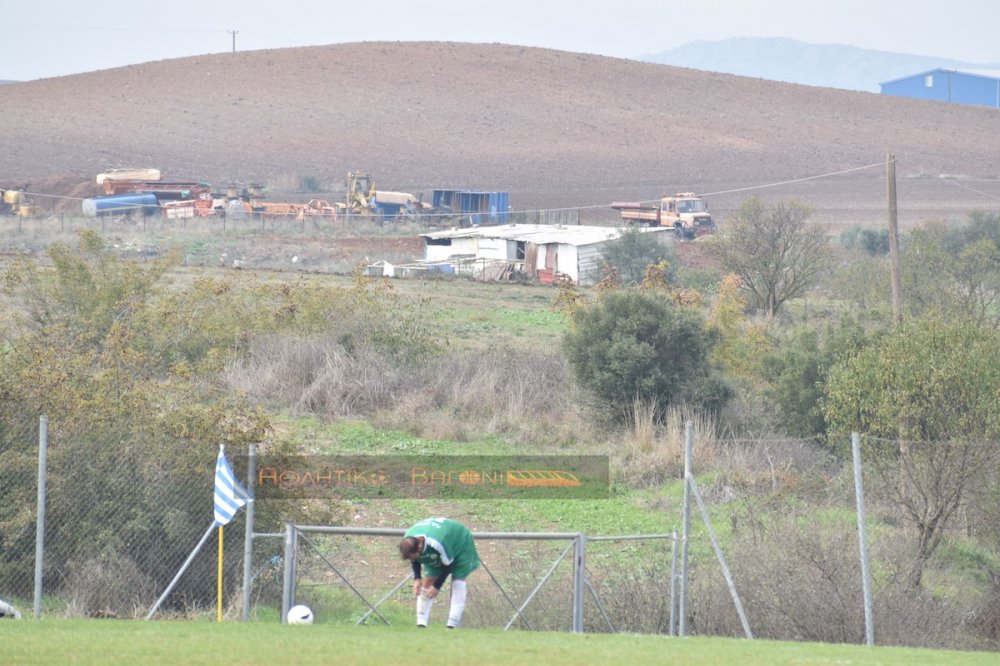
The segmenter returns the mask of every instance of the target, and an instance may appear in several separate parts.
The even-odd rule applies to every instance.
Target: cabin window
[[[924,86],[927,88],[932,88],[934,84],[934,78],[932,74],[929,74],[924,77]]]
[[[448,238],[438,238],[440,239],[426,238],[427,245],[442,246],[452,246],[452,239]]]

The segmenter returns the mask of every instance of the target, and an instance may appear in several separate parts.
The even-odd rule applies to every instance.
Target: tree
[[[726,272],[734,273],[741,279],[743,288],[749,292],[752,308],[773,317],[785,302],[802,296],[817,283],[820,276],[829,266],[829,248],[826,228],[807,224],[811,210],[798,202],[781,203],[769,208],[755,197],[745,201],[721,233],[709,239],[708,251],[719,261]]]
[[[30,595],[30,569],[34,554],[32,513],[23,511],[35,491],[31,469],[35,452],[26,424],[43,414],[49,417],[49,439],[46,567],[51,569],[47,585],[69,587],[77,574],[114,561],[115,577],[129,576],[123,586],[135,588],[138,600],[150,581],[160,590],[175,572],[208,515],[205,500],[216,448],[221,443],[232,445],[231,452],[270,437],[270,416],[243,398],[220,394],[217,382],[167,369],[154,333],[175,328],[155,305],[168,260],[141,263],[119,259],[94,232],[83,232],[79,246],[56,245],[49,250],[50,270],[29,259],[15,262],[3,277],[16,313],[23,315],[12,319],[0,357],[0,469],[5,470],[0,486],[0,552],[0,587],[18,596]],[[182,585],[202,596],[212,576],[194,576]],[[176,321],[200,322],[197,310],[172,311]]]
[[[712,303],[708,313],[707,328],[716,334],[717,341],[710,355],[711,360],[724,369],[729,376],[750,380],[756,374],[768,345],[767,337],[763,328],[748,321],[745,314],[746,302],[740,291],[740,278],[731,274],[723,277],[718,293]]]
[[[685,402],[716,409],[729,397],[730,390],[709,365],[708,357],[713,337],[706,333],[699,318],[690,311],[672,302],[666,294],[650,290],[623,289],[604,292],[592,306],[579,310],[574,317],[574,325],[566,335],[564,347],[577,378],[581,384],[607,403],[620,414],[626,413],[636,399],[650,401],[662,407],[674,402]]]
[[[803,326],[795,328],[768,353],[761,365],[763,377],[766,381],[765,395],[777,406],[783,426],[789,434],[798,437],[813,437],[823,435],[827,430],[823,409],[824,386],[827,373],[840,357],[864,344],[864,334],[856,322],[846,318],[837,325],[831,325],[825,331]]]
[[[865,448],[865,457],[886,480],[886,486],[916,526],[918,540],[909,582],[915,587],[920,585],[924,566],[940,543],[952,516],[962,505],[968,493],[997,462],[1000,433],[1000,331],[973,321],[930,315],[905,321],[901,326],[832,367],[826,386],[825,414],[832,433],[862,432],[871,437],[873,445]],[[901,482],[892,482],[901,473]]]
[[[662,244],[658,240],[663,234],[645,231],[638,228],[625,228],[619,237],[606,243],[602,252],[602,258],[606,266],[613,268],[618,277],[619,284],[626,286],[642,284],[648,266],[660,264],[665,261],[667,268],[666,276],[668,281],[672,281],[674,259],[672,249]]]
[[[1000,300],[1000,251],[987,220],[975,216],[971,224],[964,228],[938,223],[931,223],[912,231],[908,237],[901,261],[905,303],[909,312],[918,314],[935,311],[957,317],[971,318],[995,326],[1000,326],[1000,317],[997,313],[997,305]]]

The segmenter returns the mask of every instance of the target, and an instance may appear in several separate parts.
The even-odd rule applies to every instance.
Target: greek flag
[[[229,463],[224,454],[224,448],[221,444],[216,466],[214,501],[215,524],[222,527],[230,522],[238,510],[246,504],[248,500],[252,500],[248,492],[234,476]]]

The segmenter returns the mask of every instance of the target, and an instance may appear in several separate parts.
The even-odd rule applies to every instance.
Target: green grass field
[[[99,620],[47,620],[0,622],[0,664],[104,665],[111,664],[222,664],[245,665],[377,664],[383,666],[407,664],[498,664],[543,664],[547,666],[598,664],[637,666],[641,664],[731,664],[768,666],[826,664],[850,665],[877,664],[883,666],[929,664],[973,666],[998,663],[998,654],[864,646],[691,637],[683,639],[646,635],[609,635],[458,630],[451,632],[438,625],[425,630],[395,627],[286,626],[260,623],[158,622]]]

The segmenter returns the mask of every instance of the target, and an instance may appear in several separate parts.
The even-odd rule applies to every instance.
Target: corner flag
[[[215,524],[219,526],[223,526],[229,523],[241,507],[245,506],[246,502],[252,499],[247,491],[234,476],[228,461],[224,454],[224,448],[221,444],[217,460],[215,478],[214,506]]]

